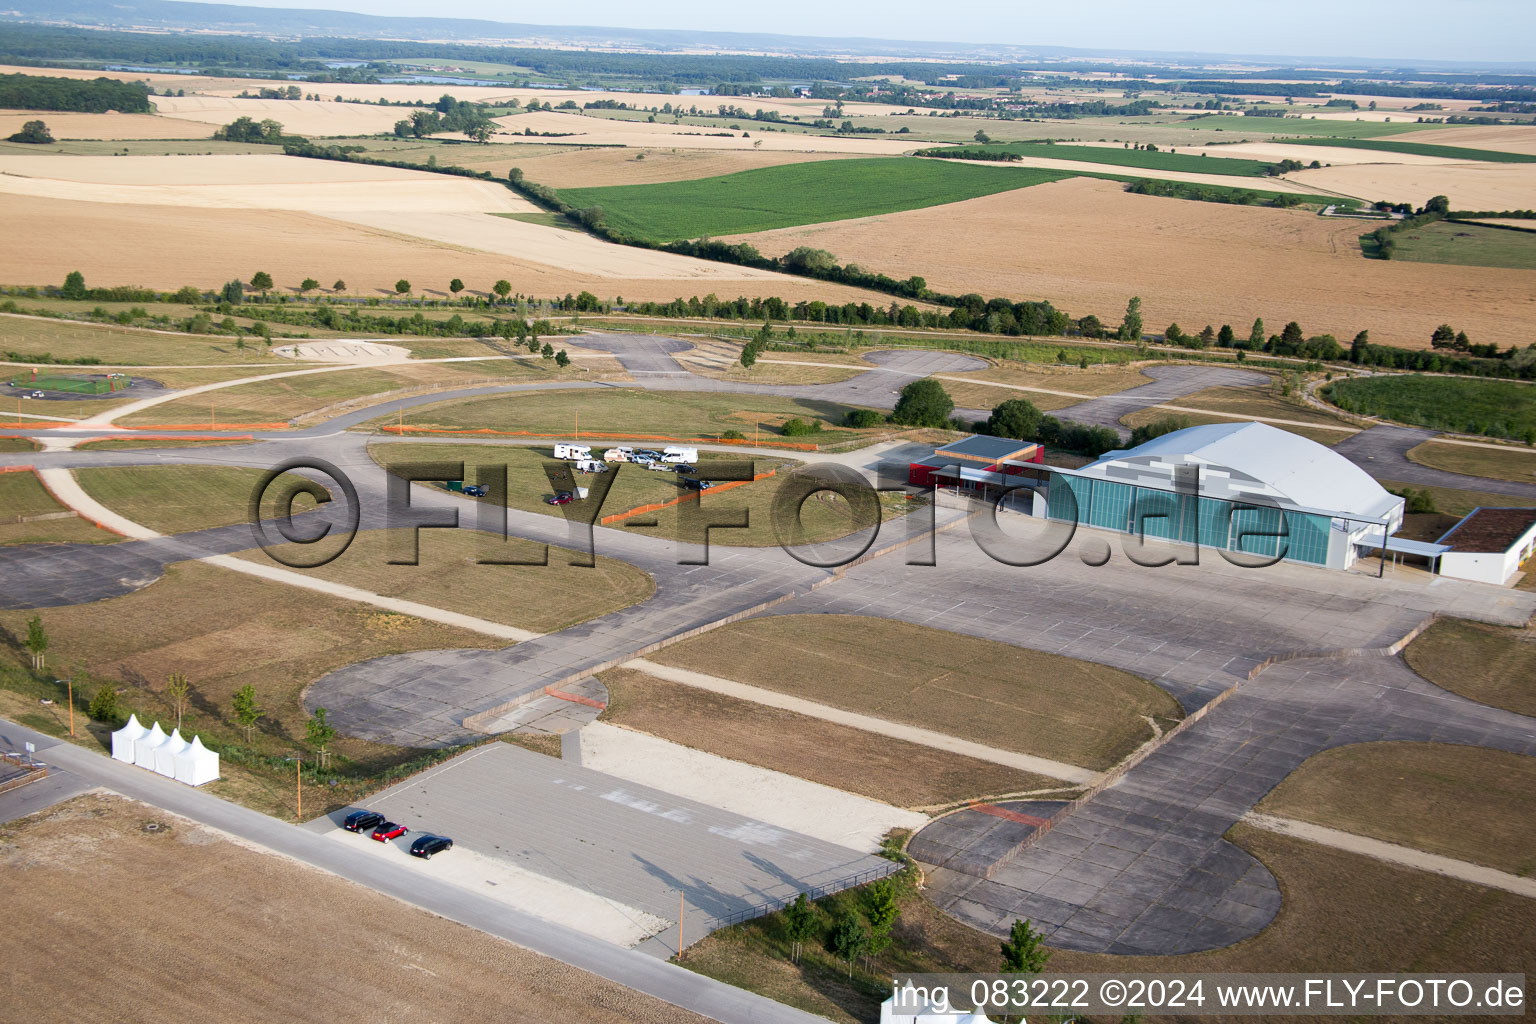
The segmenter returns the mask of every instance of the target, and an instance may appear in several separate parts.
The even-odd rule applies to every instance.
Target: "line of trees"
[[[0,107],[12,109],[99,113],[114,111],[126,113],[152,113],[147,87],[141,84],[102,78],[91,80],[28,75],[19,73],[0,75]]]

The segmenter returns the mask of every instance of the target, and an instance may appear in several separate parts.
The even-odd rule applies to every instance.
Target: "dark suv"
[[[349,831],[356,832],[368,832],[386,821],[385,817],[381,814],[366,810],[359,810],[347,815],[343,822],[343,827]]]

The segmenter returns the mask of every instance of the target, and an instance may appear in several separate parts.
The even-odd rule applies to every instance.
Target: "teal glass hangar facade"
[[[1328,567],[1333,521],[1329,516],[1249,504],[1228,499],[1177,493],[1171,490],[1092,477],[1051,472],[1048,479],[1047,510],[1048,518],[1139,536],[1310,564]]]

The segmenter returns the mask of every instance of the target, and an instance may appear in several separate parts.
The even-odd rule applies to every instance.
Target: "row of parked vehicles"
[[[631,463],[649,466],[653,468],[657,465],[677,466],[698,463],[698,449],[694,447],[674,446],[666,447],[659,451],[650,449],[637,449],[625,446],[609,448],[602,453],[601,459],[594,458],[592,446],[571,443],[557,443],[554,447],[554,458],[576,462],[579,470],[590,472],[601,472],[606,470],[607,464],[620,463]]]
[[[375,841],[386,843],[409,834],[410,830],[405,826],[389,820],[382,814],[364,809],[352,812],[343,820],[343,828],[351,832],[369,835]],[[412,840],[409,849],[409,854],[428,860],[436,854],[452,848],[453,840],[447,837],[430,833],[421,833]]]

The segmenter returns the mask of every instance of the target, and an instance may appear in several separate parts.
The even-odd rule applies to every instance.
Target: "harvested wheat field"
[[[754,111],[759,109],[776,111],[787,118],[796,115],[807,121],[821,118],[828,102],[820,99],[792,98],[711,96],[681,96],[673,94],[549,89],[539,88],[510,88],[495,90],[493,100],[502,101],[514,96],[523,104],[533,101],[556,105],[571,100],[579,106],[605,100],[628,104],[630,108],[646,109],[670,104],[674,107],[696,107],[703,112],[716,112],[721,105],[730,105]],[[861,116],[870,117],[894,114],[896,108],[888,104],[851,102],[844,105],[844,117]],[[437,86],[438,91],[449,90],[458,96],[458,86]]]
[[[247,280],[257,268],[271,272],[279,287],[292,287],[305,277],[346,280],[350,294],[392,294],[400,277],[414,283],[416,294],[445,294],[447,281],[462,277],[472,291],[484,293],[496,279],[509,279],[515,292],[550,297],[588,289],[603,298],[665,301],[711,291],[723,297],[776,295],[789,300],[810,299],[888,304],[889,296],[837,285],[640,250],[625,250],[656,260],[638,267],[635,278],[604,277],[578,267],[565,270],[521,256],[510,256],[297,211],[193,208],[93,203],[15,196],[4,199],[8,244],[0,249],[0,283],[54,284],[78,268],[90,282],[172,289],[191,284],[210,289],[229,279]],[[550,236],[574,234],[549,227]]]
[[[501,184],[422,172],[266,154],[115,157],[44,155],[0,155],[0,191],[12,195],[102,203],[186,207],[304,210],[319,213],[405,209],[427,213],[478,212],[532,213],[538,209]]]
[[[213,129],[205,123],[149,114],[43,112],[6,110],[0,113],[0,139],[20,131],[25,122],[38,119],[44,120],[50,132],[57,140],[75,140],[199,139],[212,137]]]
[[[1467,161],[1438,156],[1333,146],[1289,145],[1283,142],[1246,142],[1233,145],[1223,145],[1189,149],[1184,152],[1204,152],[1211,156],[1236,157],[1276,161],[1287,159],[1296,160],[1308,165],[1315,160],[1325,165],[1366,164],[1414,165],[1451,164],[1465,165]],[[1393,141],[1401,140],[1404,136],[1395,136]]]
[[[387,1007],[392,1018],[465,1021],[556,1020],[598,1024],[706,1024],[704,1018],[285,857],[267,853],[151,806],[97,791],[10,824],[0,854],[0,889],[13,921],[24,925],[27,956],[7,956],[0,978],[11,1019],[39,1022],[280,1019],[316,1023],[363,1016],[339,1007]]]
[[[410,115],[408,110],[361,103],[340,103],[332,101],[258,99],[200,95],[180,97],[153,97],[151,101],[159,113],[173,117],[221,126],[243,116],[259,121],[270,118],[283,124],[286,134],[319,137],[357,136],[391,131],[395,122]]]
[[[1258,178],[1246,176],[1167,170],[1147,171],[1134,167],[1060,159],[1023,156],[1019,159],[1006,162],[975,160],[952,160],[946,162],[972,164],[989,167],[1030,168],[1097,174],[1119,174],[1129,177],[1154,177],[1158,179],[1234,188],[1242,188],[1272,192],[1315,193],[1318,189],[1283,178]]]
[[[1130,295],[1141,295],[1146,329],[1156,331],[1175,321],[1188,331],[1229,322],[1243,334],[1258,315],[1273,331],[1295,319],[1308,334],[1328,332],[1346,340],[1366,328],[1375,342],[1426,348],[1435,326],[1450,321],[1479,341],[1525,345],[1536,330],[1536,276],[1527,271],[1364,260],[1356,239],[1368,223],[1322,218],[1306,211],[1234,206],[1134,195],[1109,180],[1073,179],[922,210],[732,237],[775,255],[805,244],[830,251],[842,262],[853,262],[898,277],[921,274],[936,290],[1050,300],[1077,318],[1092,312],[1109,324],[1117,323]]]
[[[744,131],[732,131],[725,126],[655,123],[588,116],[575,113],[541,111],[496,118],[494,122],[512,134],[521,134],[526,128],[536,132],[560,133],[561,137],[551,140],[558,144],[597,144],[648,148],[658,146],[711,150],[728,149],[854,153],[866,155],[898,155],[913,149],[934,145],[915,140],[907,141],[885,138],[825,136],[792,132],[763,131],[755,122],[743,121]]]
[[[1536,155],[1536,125],[1454,125],[1420,131],[1406,132],[1386,137],[1393,141],[1438,144]]]
[[[339,211],[330,215],[334,219],[394,233],[503,256],[595,277],[621,280],[638,277],[665,278],[705,283],[711,291],[716,281],[781,281],[784,276],[754,269],[606,242],[583,232],[475,212],[393,211],[381,207],[366,211]],[[610,284],[604,294],[614,290]]]
[[[773,151],[651,148],[647,149],[586,149],[520,157],[518,164],[530,180],[559,189],[667,182],[711,177],[783,164],[849,158],[850,154]]]
[[[1304,170],[1287,175],[1285,180],[1371,201],[1411,202],[1418,207],[1437,194],[1450,197],[1453,210],[1497,210],[1528,209],[1536,207],[1536,164],[1470,162],[1457,164],[1415,165],[1375,163]]]

